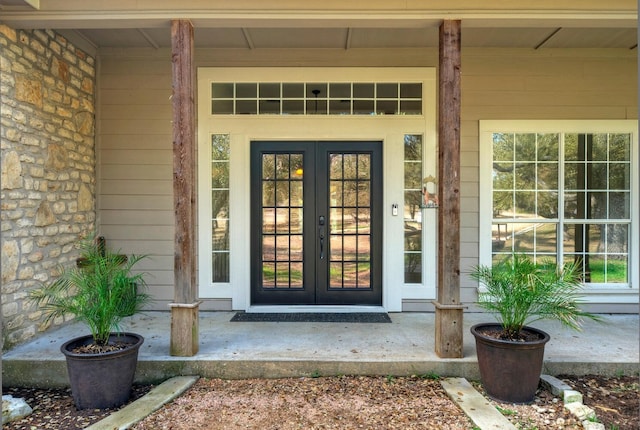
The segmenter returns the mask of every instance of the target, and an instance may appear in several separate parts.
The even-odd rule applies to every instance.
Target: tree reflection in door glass
[[[264,153],[262,157],[262,254],[261,252],[263,288],[276,288],[281,289],[302,287],[303,253],[303,182],[303,155],[298,153]]]
[[[371,256],[370,252],[371,234],[370,226],[371,186],[371,154],[347,153],[340,154],[332,153],[330,157],[329,199],[330,251],[329,256],[330,262],[329,289],[340,289],[371,288],[370,261]]]

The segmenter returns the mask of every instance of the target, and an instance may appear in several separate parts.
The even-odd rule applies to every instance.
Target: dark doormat
[[[327,322],[350,323],[391,323],[392,321],[387,313],[292,313],[255,313],[237,312],[230,321],[235,322]]]

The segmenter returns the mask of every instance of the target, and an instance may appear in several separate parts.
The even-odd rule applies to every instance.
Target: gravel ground
[[[288,430],[294,429],[464,429],[472,427],[471,423],[452,401],[447,397],[438,381],[424,378],[344,377],[323,377],[295,379],[230,381],[215,379],[200,379],[191,390],[171,404],[155,413],[133,428],[139,430],[182,429],[186,430],[247,428]]]
[[[201,379],[188,391],[135,426],[136,430],[221,429],[243,428],[267,430],[316,429],[474,429],[462,411],[446,396],[436,377],[342,377],[237,380]],[[560,376],[567,383],[583,394],[585,404],[594,409],[607,430],[636,430],[640,428],[640,393],[638,377],[624,377],[608,378],[593,376],[580,377]],[[4,389],[2,393],[25,398],[34,409],[34,413],[25,419],[3,426],[5,430],[63,429],[68,430],[80,429],[107,416],[111,411],[76,411],[69,390]],[[562,400],[541,389],[532,405],[515,405],[491,402],[519,428],[529,430],[562,429],[578,429],[582,427],[563,409]],[[152,386],[134,387],[133,400],[145,394]],[[480,390],[480,384],[473,384]]]

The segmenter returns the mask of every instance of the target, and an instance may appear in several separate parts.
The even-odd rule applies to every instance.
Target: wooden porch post
[[[463,341],[462,333],[463,308],[460,302],[460,272],[459,268],[460,252],[460,124],[461,99],[460,78],[461,56],[461,20],[444,20],[439,29],[439,88],[438,125],[439,131],[438,154],[439,187],[438,236],[438,286],[437,299],[434,303],[436,310],[435,352],[442,358],[461,358]]]
[[[198,351],[198,310],[195,257],[196,193],[195,136],[195,105],[194,96],[195,74],[193,62],[194,52],[194,33],[192,23],[187,20],[173,20],[171,24],[172,56],[172,98],[173,120],[173,184],[175,219],[174,255],[174,303],[170,304],[171,310],[171,331],[170,352],[171,356],[194,356]]]

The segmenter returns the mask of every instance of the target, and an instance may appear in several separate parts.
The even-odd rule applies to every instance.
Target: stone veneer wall
[[[5,349],[25,341],[46,328],[42,313],[27,299],[28,291],[55,276],[59,264],[74,262],[78,251],[74,245],[78,238],[95,228],[95,140],[94,136],[95,112],[95,59],[75,47],[61,35],[49,30],[15,30],[0,24],[0,69],[1,217],[2,251],[2,333]]]

